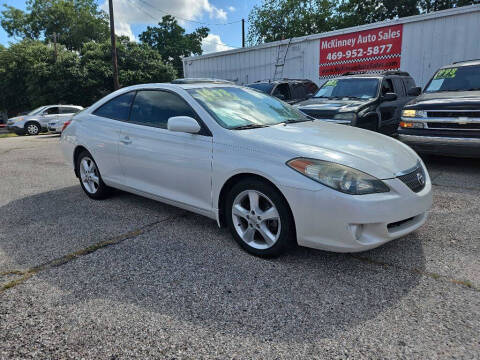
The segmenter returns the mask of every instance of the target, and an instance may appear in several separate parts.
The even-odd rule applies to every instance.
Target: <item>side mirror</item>
[[[201,129],[200,125],[194,118],[187,116],[177,116],[173,117],[169,117],[167,125],[168,130],[176,132],[182,132],[187,133],[194,134],[198,133]]]
[[[308,93],[306,96],[307,100],[308,99],[314,96],[314,93]]]
[[[383,95],[382,98],[383,101],[393,101],[397,100],[397,94],[395,93],[387,93]]]
[[[421,93],[421,87],[413,87],[409,89],[407,93],[408,96],[419,96]]]
[[[274,95],[274,96],[283,101],[286,99],[285,95],[283,94],[276,94],[278,95]]]

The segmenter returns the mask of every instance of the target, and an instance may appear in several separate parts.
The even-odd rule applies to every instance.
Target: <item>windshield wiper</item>
[[[308,118],[304,119],[287,119],[281,123],[287,124],[296,123],[311,121],[313,121],[316,119],[314,118],[309,116]]]
[[[270,125],[254,124],[248,124],[246,125],[238,126],[230,129],[233,130],[242,130],[249,129],[262,128],[267,127]]]

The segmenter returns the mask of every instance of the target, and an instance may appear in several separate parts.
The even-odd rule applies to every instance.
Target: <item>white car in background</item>
[[[74,105],[47,105],[36,108],[24,115],[8,119],[7,124],[7,129],[11,132],[13,132],[19,135],[37,135],[43,131],[48,131],[61,132],[62,129],[65,122],[69,121],[74,115],[83,109],[83,107]]]
[[[357,252],[373,248],[418,229],[426,220],[432,201],[430,177],[421,159],[407,146],[391,138],[370,131],[313,120],[282,101],[251,89],[220,82],[179,81],[175,84],[147,84],[124,88],[109,95],[75,117],[62,134],[61,143],[64,155],[76,174],[85,193],[93,199],[104,199],[113,187],[167,203],[216,219],[219,225],[227,225],[236,241],[248,252],[262,256],[277,256],[293,244],[337,252]]]

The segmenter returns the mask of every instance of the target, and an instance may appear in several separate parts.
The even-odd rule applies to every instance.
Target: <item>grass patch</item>
[[[18,135],[14,133],[3,133],[5,134],[0,134],[0,138],[4,138],[17,137]]]

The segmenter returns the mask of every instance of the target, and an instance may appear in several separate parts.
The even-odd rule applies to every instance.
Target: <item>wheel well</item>
[[[241,173],[233,176],[226,181],[222,188],[220,192],[218,201],[219,221],[221,227],[226,226],[225,211],[225,207],[226,197],[229,191],[232,187],[238,183],[247,179],[256,179],[265,183],[271,186],[278,191],[285,201],[287,205],[293,222],[293,226],[295,227],[295,223],[292,211],[288,202],[278,187],[273,183],[264,177],[255,174],[249,173]]]
[[[30,120],[26,122],[24,126],[24,129],[26,129],[28,125],[34,123],[32,124],[36,124],[39,128],[40,131],[42,127],[38,121],[34,120]]]
[[[85,147],[81,146],[77,146],[74,151],[73,159],[74,171],[76,176],[79,177],[77,166],[76,167],[78,157],[81,152],[84,151],[88,151]]]

